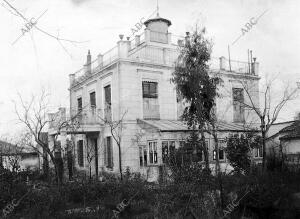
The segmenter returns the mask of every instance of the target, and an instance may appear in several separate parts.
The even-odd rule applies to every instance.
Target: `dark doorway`
[[[98,151],[97,138],[95,138],[94,141],[94,145],[95,149],[94,147],[95,157],[95,175],[97,180],[98,178]]]

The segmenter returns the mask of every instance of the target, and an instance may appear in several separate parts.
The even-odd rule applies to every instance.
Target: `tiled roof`
[[[14,145],[10,143],[0,140],[0,153],[2,154],[6,154],[11,153],[16,151],[17,149],[16,145]]]
[[[294,122],[290,125],[280,130],[279,132],[282,133],[286,132],[293,131],[300,128],[300,121],[296,121]]]
[[[291,125],[286,127],[279,131],[279,133],[285,134],[287,134],[283,136],[279,139],[281,140],[285,140],[293,138],[300,138],[300,121],[296,121]]]
[[[190,130],[187,125],[184,121],[174,120],[138,120],[139,123],[143,123],[151,126],[156,129],[157,129],[162,132],[169,132],[184,131],[188,131]],[[236,124],[231,123],[219,122],[217,126],[218,127],[218,131],[229,131],[238,132],[253,131],[253,129],[246,128],[242,125]]]
[[[18,145],[11,144],[11,143],[0,140],[0,154],[3,156],[7,156],[19,154],[20,155],[28,155],[35,154],[38,153],[31,150],[24,148],[16,146]]]

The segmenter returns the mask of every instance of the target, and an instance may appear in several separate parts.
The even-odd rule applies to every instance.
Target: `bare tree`
[[[41,147],[45,153],[49,156],[54,166],[57,180],[59,186],[62,182],[63,170],[62,166],[63,162],[61,157],[57,157],[55,152],[61,152],[61,146],[57,143],[57,136],[60,135],[62,130],[74,129],[78,128],[79,124],[76,120],[77,114],[73,116],[69,119],[64,118],[60,118],[56,116],[49,116],[50,111],[49,106],[49,96],[43,88],[41,94],[37,96],[32,95],[29,102],[24,101],[23,97],[18,93],[18,101],[13,101],[15,106],[15,112],[19,121],[26,127],[27,133],[27,144],[37,152],[43,156],[43,154],[40,150]],[[43,134],[51,123],[55,122],[56,126],[52,127],[56,129],[55,135],[55,144],[53,148],[49,148],[48,143],[43,140]],[[34,144],[32,140],[36,142],[38,145]]]
[[[86,147],[86,156],[89,166],[89,179],[91,180],[92,177],[91,172],[91,164],[93,160],[95,157],[95,153],[96,153],[93,146],[87,142]]]
[[[109,127],[110,131],[112,137],[116,143],[118,147],[119,165],[119,171],[121,180],[123,180],[122,159],[122,153],[121,146],[122,138],[122,134],[124,126],[124,123],[123,125],[124,118],[127,113],[127,111],[125,111],[118,120],[113,120],[112,121],[111,116],[105,116],[105,118],[104,119],[100,117],[100,118],[104,123],[104,125],[106,125]],[[110,112],[110,109],[109,110]]]
[[[259,119],[260,125],[260,129],[262,140],[262,147],[263,153],[262,164],[263,170],[266,165],[266,142],[267,134],[270,128],[275,122],[277,119],[279,114],[288,101],[292,100],[295,96],[297,92],[297,89],[292,89],[287,85],[284,90],[282,96],[274,103],[273,99],[275,95],[272,92],[272,84],[274,83],[274,79],[267,82],[263,91],[262,96],[262,103],[259,107],[254,99],[254,95],[252,95],[253,91],[251,85],[245,81],[240,81],[241,85],[242,85],[247,97],[249,101],[243,101],[242,103],[245,108],[252,110]]]

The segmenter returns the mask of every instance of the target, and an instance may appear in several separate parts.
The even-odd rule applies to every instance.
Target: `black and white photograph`
[[[294,0],[55,0],[0,0],[0,219],[283,219],[300,219],[300,1]]]

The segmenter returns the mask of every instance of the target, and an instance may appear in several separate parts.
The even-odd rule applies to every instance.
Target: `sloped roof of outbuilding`
[[[296,121],[292,124],[286,127],[279,131],[279,133],[285,134],[284,136],[280,137],[280,140],[296,139],[300,138],[300,121],[298,120]]]
[[[191,131],[187,125],[184,121],[174,120],[138,120],[138,123],[143,124],[143,123],[148,125],[161,132],[182,132]],[[219,122],[218,122],[217,126],[217,130],[223,132],[249,132],[258,131],[258,130],[251,128],[247,128],[242,125],[233,123]]]

